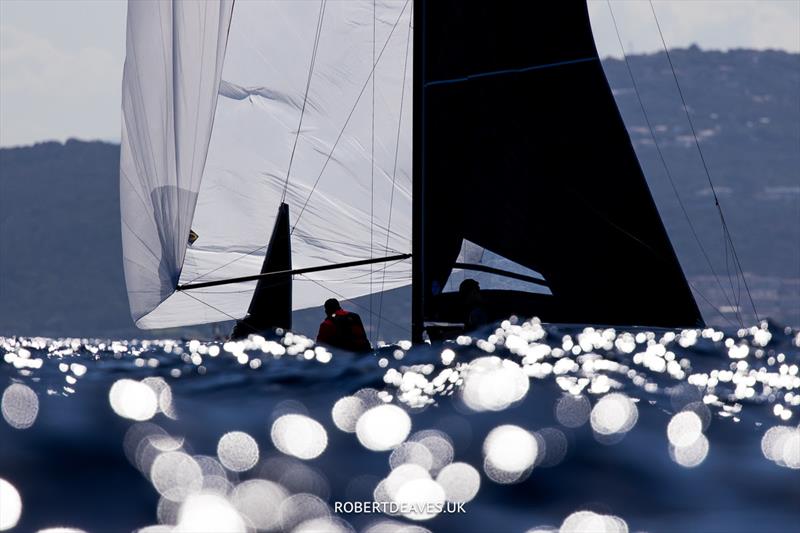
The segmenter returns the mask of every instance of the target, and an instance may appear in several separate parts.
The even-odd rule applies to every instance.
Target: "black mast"
[[[425,0],[416,0],[412,13],[414,30],[413,55],[413,86],[412,165],[412,305],[411,328],[412,342],[419,343],[423,342],[424,319],[424,289],[425,285],[423,261],[424,239],[423,223],[424,207],[423,175],[424,169],[424,131],[423,127],[424,107],[424,57],[425,31],[424,26]]]

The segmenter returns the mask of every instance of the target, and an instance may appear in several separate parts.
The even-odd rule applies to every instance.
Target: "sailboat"
[[[350,299],[370,294],[369,318],[381,316],[380,292],[412,285],[411,335],[418,343],[435,324],[459,322],[458,282],[471,277],[480,281],[482,300],[490,317],[535,316],[549,323],[694,327],[704,322],[661,220],[601,66],[585,2],[486,2],[454,0],[360,0],[305,2],[200,1],[129,2],[122,102],[123,114],[120,181],[124,268],[132,316],[140,328],[160,328],[236,320],[250,329],[291,328],[292,311],[321,305],[326,298]]]

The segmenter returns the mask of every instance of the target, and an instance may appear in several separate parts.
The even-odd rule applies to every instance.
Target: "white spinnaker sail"
[[[129,9],[121,173],[125,268],[132,313],[139,327],[152,328],[221,321],[245,316],[256,282],[241,283],[175,292],[176,284],[213,281],[259,273],[280,200],[289,204],[294,268],[312,267],[411,252],[411,86],[412,58],[411,1],[365,1],[298,2],[286,1],[224,3],[220,2],[131,3]],[[408,261],[328,271],[294,277],[294,309],[316,306],[331,296],[349,298],[401,286],[411,281]],[[173,112],[172,104],[192,107],[190,118]],[[177,53],[182,69],[166,69]],[[193,245],[186,247],[190,228],[199,236]],[[186,66],[188,51],[194,53],[192,66]],[[316,54],[309,84],[309,69],[315,47]],[[181,119],[180,127],[169,128],[169,122]],[[213,94],[202,88],[213,85]]]

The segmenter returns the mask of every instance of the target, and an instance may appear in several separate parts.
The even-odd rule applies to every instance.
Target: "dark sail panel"
[[[415,279],[418,310],[414,318],[419,332],[420,320],[446,320],[452,317],[453,298],[441,292],[465,239],[543,275],[553,295],[532,295],[511,291],[485,291],[486,307],[499,318],[514,313],[537,316],[551,322],[621,325],[696,326],[703,321],[665,231],[605,77],[595,48],[586,6],[578,2],[468,2],[461,0],[418,1],[415,8],[415,127]]]
[[[260,274],[276,272],[288,272],[261,279],[258,282],[248,309],[248,315],[237,323],[231,335],[233,339],[244,338],[251,334],[265,332],[278,327],[290,329],[292,317],[292,275],[287,273],[292,270],[289,213],[289,206],[283,202],[279,208]]]

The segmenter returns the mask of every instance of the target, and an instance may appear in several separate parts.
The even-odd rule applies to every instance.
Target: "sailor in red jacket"
[[[359,315],[342,309],[338,300],[332,298],[326,301],[324,305],[326,315],[326,319],[321,323],[317,337],[317,342],[354,352],[363,352],[371,350],[371,346],[369,342]]]

